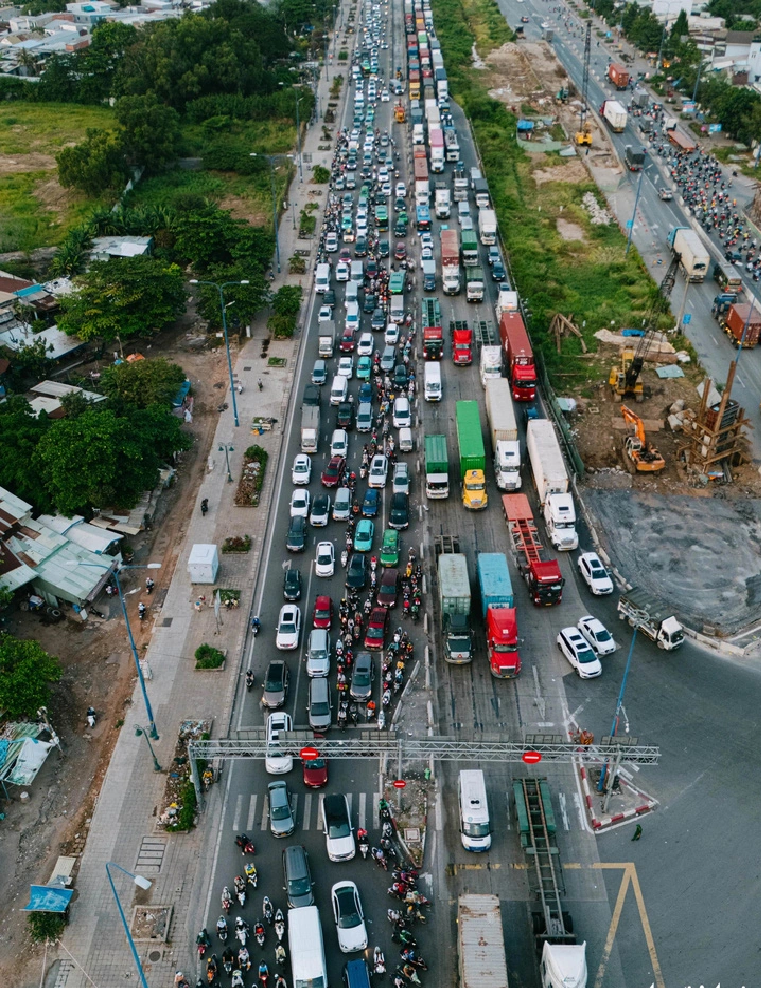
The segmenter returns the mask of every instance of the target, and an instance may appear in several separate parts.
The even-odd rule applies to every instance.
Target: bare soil
[[[556,224],[558,232],[563,240],[568,241],[585,241],[585,234],[582,228],[576,224],[572,223],[559,217]]]
[[[25,914],[19,910],[28,900],[28,885],[47,882],[59,854],[81,854],[92,813],[119,730],[127,719],[136,677],[117,600],[101,599],[95,604],[107,617],[79,624],[64,620],[56,624],[42,622],[36,614],[11,610],[7,626],[15,635],[38,639],[46,650],[60,658],[64,675],[54,689],[49,716],[62,741],[63,756],[54,751],[29,790],[29,801],[21,802],[19,790],[10,790],[10,800],[1,806],[7,816],[0,827],[0,872],[3,876],[3,896],[0,905],[0,934],[4,948],[0,954],[0,984],[37,983],[44,950],[31,947]],[[181,365],[192,382],[194,400],[192,431],[194,443],[179,462],[176,482],[164,495],[152,529],[129,539],[138,561],[149,556],[163,567],[156,572],[155,600],[160,600],[171,581],[181,546],[188,511],[204,475],[218,416],[219,391],[213,385],[224,378],[224,350],[191,349],[189,339],[198,337],[201,328],[186,325],[160,335],[150,349]],[[147,647],[152,621],[141,625],[136,616],[138,594],[131,595],[127,606],[135,612],[131,625],[139,652]],[[122,581],[125,593],[143,579],[126,571]],[[96,726],[91,732],[86,724],[86,709],[91,704],[96,709]],[[99,369],[95,363],[78,368],[78,373]]]
[[[548,183],[557,182],[562,182],[570,184],[581,184],[589,181],[589,176],[580,160],[576,159],[569,159],[565,164],[544,168],[533,168],[532,173],[532,178],[538,186]]]
[[[51,155],[33,152],[23,154],[11,155],[0,154],[0,175],[47,170],[53,170],[56,166],[55,158]]]
[[[72,189],[67,189],[61,186],[56,177],[52,177],[37,184],[34,191],[35,198],[48,209],[56,213],[66,214],[76,200],[82,198],[82,193]]]
[[[253,226],[260,227],[265,226],[270,217],[270,213],[257,205],[249,198],[230,194],[222,198],[218,204],[221,209],[228,210],[234,219],[245,219]]]

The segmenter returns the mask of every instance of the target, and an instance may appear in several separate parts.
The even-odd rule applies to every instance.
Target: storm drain
[[[135,871],[140,874],[147,875],[155,875],[159,873],[162,865],[166,846],[166,842],[164,839],[150,836],[147,836],[142,839],[135,866]]]

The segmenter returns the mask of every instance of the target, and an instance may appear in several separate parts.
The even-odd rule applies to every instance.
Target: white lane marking
[[[302,830],[309,830],[311,826],[311,820],[312,800],[313,796],[312,793],[307,793],[304,798],[304,807],[302,825]]]
[[[266,829],[268,825],[269,805],[268,801],[268,797],[265,796],[263,800],[262,814],[261,819],[260,828],[262,831]]]
[[[567,811],[567,803],[565,793],[561,790],[559,793],[559,801],[564,828],[567,832],[570,829]]]
[[[250,795],[249,806],[247,821],[246,832],[253,828],[255,818],[258,795]]]
[[[236,798],[232,829],[237,832],[240,827],[240,821],[242,809],[243,795],[239,794]]]
[[[366,826],[367,819],[366,808],[367,794],[363,792],[359,794],[358,817],[358,825],[360,829],[367,829]]]
[[[380,810],[379,805],[382,794],[379,792],[374,794],[373,809],[373,829],[380,829]]]

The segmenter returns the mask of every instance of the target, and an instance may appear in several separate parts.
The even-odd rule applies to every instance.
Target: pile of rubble
[[[609,226],[612,220],[611,214],[599,204],[593,192],[586,192],[582,199],[582,207],[589,213],[591,225],[600,225]]]

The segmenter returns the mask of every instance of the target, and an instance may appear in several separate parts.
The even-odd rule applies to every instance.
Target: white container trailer
[[[460,988],[509,988],[499,897],[487,894],[465,894],[458,897],[458,963]]]
[[[188,571],[192,584],[215,584],[219,566],[217,545],[212,544],[193,544],[188,563]]]
[[[553,546],[562,551],[569,551],[578,548],[578,535],[575,527],[576,521],[574,500],[569,490],[569,480],[562,452],[552,423],[545,419],[530,420],[527,426],[527,447],[535,485],[542,506],[547,533]]]
[[[487,414],[494,456],[493,463],[496,482],[500,490],[516,490],[521,488],[521,451],[510,388],[509,380],[500,377],[486,380],[486,398]]]
[[[480,361],[479,370],[482,387],[485,389],[489,380],[501,378],[502,366],[502,347],[498,345],[482,345],[480,353]]]

